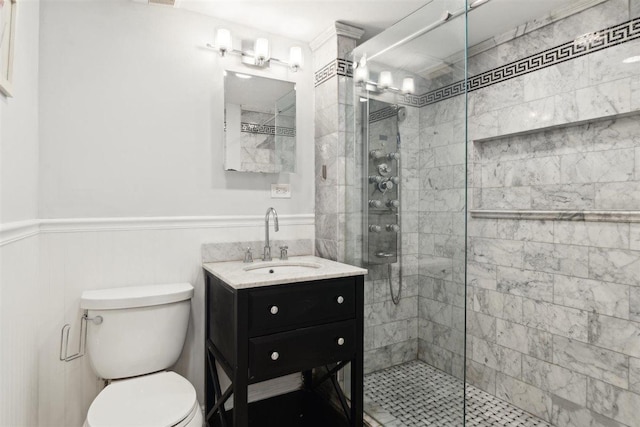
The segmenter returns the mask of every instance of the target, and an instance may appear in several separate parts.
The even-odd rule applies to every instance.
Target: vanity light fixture
[[[364,83],[368,82],[370,77],[369,72],[367,65],[367,59],[366,54],[358,61],[354,62],[354,69],[355,67],[354,75],[354,79],[356,83]]]
[[[234,49],[231,34],[229,30],[224,28],[219,28],[216,32],[215,44],[207,44],[207,47],[217,50],[222,58],[228,53],[241,56],[243,63],[253,67],[264,68],[268,68],[272,62],[288,66],[292,72],[295,72],[303,66],[303,57],[302,48],[298,46],[294,46],[290,48],[290,55],[289,62],[276,58],[270,56],[269,40],[265,38],[257,38],[254,43],[254,50],[248,52]]]
[[[393,86],[393,80],[392,75],[390,71],[381,71],[379,75],[377,86],[380,90],[385,90]]]
[[[303,66],[303,59],[302,48],[298,46],[293,46],[290,48],[289,59],[289,66],[292,71],[296,71]]]
[[[393,77],[391,71],[381,71],[377,82],[371,81],[366,63],[366,54],[360,61],[354,61],[354,82],[362,87],[362,89],[371,92],[378,92],[387,91],[406,95],[415,93],[415,81],[413,77],[405,77],[402,81],[401,90],[393,86]],[[361,102],[364,98],[360,98]]]
[[[401,93],[404,94],[413,94],[415,91],[415,82],[413,78],[411,77],[405,77],[403,80],[401,89]]]

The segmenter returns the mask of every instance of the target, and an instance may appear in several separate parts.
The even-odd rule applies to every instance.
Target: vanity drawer
[[[249,291],[248,300],[249,319],[248,328],[249,336],[253,337],[300,327],[355,318],[355,282],[353,278],[345,278],[326,280],[319,282],[302,283],[289,285],[280,285],[264,289],[257,289]]]
[[[260,381],[307,369],[311,366],[319,366],[353,358],[356,350],[356,320],[350,320],[300,329],[256,338],[249,339],[249,376],[251,382]]]

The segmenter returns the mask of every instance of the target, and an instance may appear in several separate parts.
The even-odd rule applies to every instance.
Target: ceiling
[[[465,50],[465,24],[463,16],[451,19],[443,25],[433,25],[440,21],[444,13],[463,12],[465,0],[173,0],[176,7],[252,27],[270,33],[309,43],[337,20],[364,29],[365,33],[354,52],[358,58],[365,53],[370,56],[427,27],[434,26],[430,31],[403,44],[403,49],[392,49],[376,57],[376,62],[383,66],[391,66],[425,76],[444,67],[450,58]],[[599,0],[490,0],[469,12],[468,30],[469,46],[473,46],[490,38],[511,31],[522,25],[563,9],[582,4],[595,4]]]
[[[270,33],[287,37],[309,43],[336,21],[352,25],[365,30],[361,42],[369,39],[421,7],[431,0],[176,0],[176,7],[216,17],[220,19],[245,25]]]

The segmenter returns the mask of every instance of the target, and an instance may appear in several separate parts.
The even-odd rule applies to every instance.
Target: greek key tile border
[[[626,22],[598,31],[586,34],[573,40],[518,60],[470,77],[466,80],[461,80],[448,85],[420,95],[404,95],[399,104],[416,107],[421,107],[464,94],[466,89],[470,92],[480,89],[514,78],[592,53],[640,38],[640,16]],[[326,81],[337,74],[353,77],[353,63],[345,60],[339,60],[348,63],[348,70],[344,73],[337,73],[337,60],[324,67],[316,73],[316,86]]]
[[[351,77],[353,77],[353,62],[345,59],[337,58],[325,66],[315,73],[315,85],[316,87],[332,78],[337,75]]]
[[[611,47],[636,39],[640,38],[640,17],[596,32],[589,33],[563,44],[543,51],[468,78],[466,84],[467,91],[473,91],[558,64],[573,59]],[[444,87],[431,91],[419,96],[418,106],[420,107],[438,102],[465,93],[465,81],[461,80]]]
[[[264,125],[252,124],[254,123],[241,122],[241,132],[258,134],[273,135],[285,136],[290,137],[295,137],[296,133],[295,128],[291,128],[278,126]]]
[[[379,121],[392,117],[394,117],[397,113],[397,109],[391,106],[389,106],[373,112],[369,114],[369,123],[373,123]]]

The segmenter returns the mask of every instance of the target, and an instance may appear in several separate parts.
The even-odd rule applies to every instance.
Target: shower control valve
[[[382,201],[378,200],[369,200],[368,205],[373,208],[378,208],[382,207]]]
[[[390,180],[393,184],[398,185],[400,182],[400,178],[398,176],[394,176],[390,178]]]
[[[379,190],[383,192],[385,192],[392,189],[394,185],[392,181],[383,181],[385,182],[380,182],[378,185]]]
[[[400,231],[400,227],[398,225],[394,224],[390,224],[386,225],[386,230],[392,232],[396,232],[396,233]]]
[[[380,150],[371,150],[370,153],[370,157],[375,160],[385,157],[385,153]]]
[[[375,233],[380,233],[382,230],[380,226],[378,225],[369,225],[369,231]]]
[[[400,158],[400,153],[396,152],[392,152],[387,155],[387,158],[390,160],[399,160]]]
[[[391,208],[398,208],[400,206],[400,202],[397,200],[390,200],[387,202],[387,206]]]
[[[388,165],[385,163],[381,163],[383,164],[378,165],[378,170],[379,174],[385,176],[389,174],[390,172]]]
[[[374,175],[370,176],[369,177],[369,181],[372,183],[376,183],[378,184],[384,181],[384,177],[383,177],[379,175],[372,176]]]

